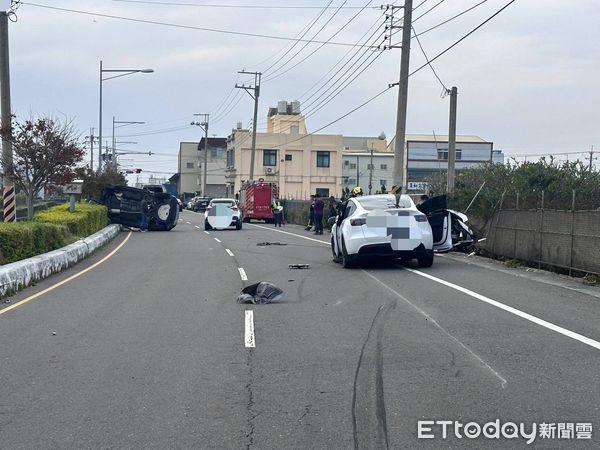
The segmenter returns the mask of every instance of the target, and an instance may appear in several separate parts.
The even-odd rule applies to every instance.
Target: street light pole
[[[99,75],[100,73],[99,94],[99,138],[98,143],[99,141],[98,160],[98,173],[101,174],[102,158],[102,110],[103,100],[102,96],[103,92],[102,88],[103,86],[103,81],[102,77],[103,71],[103,63],[100,59],[100,68]]]
[[[103,69],[103,63],[100,59],[99,82],[99,135],[99,150],[98,169],[98,173],[101,173],[102,157],[102,113],[103,101],[102,94],[103,82],[111,79],[138,73],[153,73],[154,69]],[[103,78],[103,73],[118,73],[120,74]]]

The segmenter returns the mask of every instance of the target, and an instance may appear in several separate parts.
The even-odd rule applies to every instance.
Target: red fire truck
[[[278,190],[276,184],[265,182],[262,178],[255,182],[247,182],[242,185],[239,201],[243,211],[243,218],[244,222],[249,222],[253,219],[258,220],[263,220],[267,222],[272,222],[274,218],[271,207],[273,200],[278,198]]]

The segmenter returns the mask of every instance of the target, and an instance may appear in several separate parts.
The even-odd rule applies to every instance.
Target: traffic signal
[[[133,173],[137,174],[142,172],[142,169],[138,168],[134,168],[132,171],[132,173]]]

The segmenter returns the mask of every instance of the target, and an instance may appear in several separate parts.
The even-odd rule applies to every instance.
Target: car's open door
[[[417,205],[417,208],[426,215],[432,229],[435,252],[446,252],[452,250],[451,216],[448,210],[448,200],[445,194],[440,196],[432,197]]]

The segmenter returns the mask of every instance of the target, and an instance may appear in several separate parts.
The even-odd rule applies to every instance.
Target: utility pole
[[[207,195],[206,191],[207,177],[207,170],[208,138],[209,114],[193,114],[196,116],[203,116],[204,118],[203,122],[192,122],[191,124],[201,127],[205,133],[204,152],[204,159],[202,179],[202,196],[206,197]]]
[[[450,111],[449,115],[448,158],[447,188],[447,193],[451,195],[454,189],[455,170],[456,152],[456,125],[457,103],[457,87],[452,87],[450,94]]]
[[[400,76],[398,84],[399,88],[397,110],[394,165],[393,178],[393,184],[400,189],[399,194],[405,186],[407,181],[404,174],[405,158],[406,125],[408,94],[408,82],[410,59],[410,47],[412,23],[412,0],[405,0],[403,9],[404,11],[402,38]],[[390,33],[390,35],[393,31],[393,24]]]
[[[259,100],[261,79],[262,73],[260,72],[247,72],[243,70],[238,72],[240,74],[247,74],[254,75],[255,79],[254,82],[254,86],[239,85],[235,85],[236,88],[244,89],[254,100],[253,130],[252,135],[252,142],[250,166],[249,181],[252,181],[254,177],[254,169],[256,145],[256,132],[257,124],[258,104]]]
[[[0,11],[0,91],[1,127],[5,129],[10,128],[12,119],[10,88],[9,44],[8,25],[8,15],[6,11]],[[3,204],[4,222],[12,222],[16,221],[16,204],[14,182],[13,178],[6,170],[7,166],[11,166],[13,159],[12,142],[3,135],[2,142],[3,190]]]
[[[360,186],[360,175],[359,171],[360,163],[359,165],[360,159],[358,154],[356,158],[357,158],[356,169],[357,170],[356,175],[356,186]]]
[[[589,154],[590,154],[589,161],[589,171],[592,172],[593,168],[593,162],[594,148],[592,144]]]
[[[372,186],[373,166],[373,146],[371,143],[370,156],[369,175],[369,187],[368,185],[369,191],[369,195],[371,195],[372,191]]]
[[[94,135],[94,127],[90,128],[90,135],[85,137],[87,138],[85,139],[89,139],[90,145],[90,170],[93,171],[94,159],[94,141],[96,138]]]

